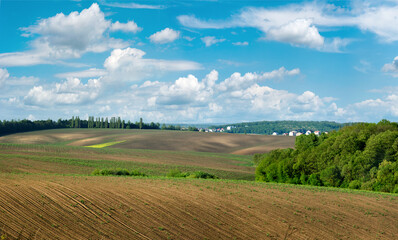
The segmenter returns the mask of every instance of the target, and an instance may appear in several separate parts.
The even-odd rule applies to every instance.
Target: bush
[[[168,177],[172,177],[189,178],[194,178],[211,179],[218,179],[218,177],[212,174],[200,171],[192,172],[183,172],[177,169],[171,169],[166,176]]]
[[[320,186],[322,185],[319,177],[319,174],[311,174],[308,180],[308,183],[311,185],[316,186]]]
[[[181,170],[175,169],[173,169],[169,171],[166,176],[169,177],[180,177],[184,178],[190,175],[188,174],[190,173],[179,171]]]
[[[95,169],[92,173],[92,175],[109,176],[109,175],[120,176],[147,176],[147,175],[137,170],[132,170],[130,171],[126,169],[122,169],[118,168],[119,169]]]
[[[359,180],[355,180],[351,181],[348,187],[351,189],[360,189],[362,184],[361,183]]]

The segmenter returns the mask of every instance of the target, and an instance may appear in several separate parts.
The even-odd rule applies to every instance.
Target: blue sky
[[[357,121],[376,122],[384,118],[398,122],[398,1],[168,1],[19,1],[2,0],[0,6],[0,119],[51,119],[94,116],[116,116],[135,121],[142,117],[147,121],[174,123],[220,123],[265,120],[331,120],[340,122]]]

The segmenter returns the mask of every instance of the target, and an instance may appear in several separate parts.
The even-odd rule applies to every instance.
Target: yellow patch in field
[[[111,142],[99,144],[87,146],[85,147],[96,148],[102,148],[110,146],[124,142],[126,141],[118,141],[116,142]]]

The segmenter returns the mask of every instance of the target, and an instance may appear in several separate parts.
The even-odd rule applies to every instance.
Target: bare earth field
[[[147,149],[158,150],[181,151],[213,152],[218,153],[233,153],[243,155],[251,155],[255,153],[261,153],[268,152],[277,148],[294,148],[295,137],[272,136],[262,135],[251,135],[218,133],[205,133],[177,131],[145,130],[100,129],[59,129],[55,130],[36,131],[25,133],[21,133],[0,137],[0,143],[42,144],[56,144],[54,143],[67,144],[73,146],[86,146],[108,142],[119,141],[126,141],[112,146],[112,148],[133,149]]]
[[[213,134],[192,132],[121,130],[61,129],[9,135],[0,138],[0,239],[216,239],[398,239],[398,195],[350,190],[253,182],[255,166],[250,155],[239,155],[258,151],[265,152],[275,148],[294,147],[294,138],[251,135]],[[91,176],[92,170],[113,168],[136,169],[150,177],[129,177]],[[167,178],[165,174],[174,169],[191,172],[202,171],[219,176],[218,180]],[[106,148],[89,148],[84,146],[121,141],[126,141]]]
[[[44,176],[1,174],[0,191],[0,234],[8,239],[193,239],[398,239],[398,199],[396,195],[360,192],[349,193],[338,190],[260,183],[178,179],[154,179],[123,177],[63,176]]]

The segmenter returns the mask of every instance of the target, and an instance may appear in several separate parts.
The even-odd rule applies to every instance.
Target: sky
[[[33,120],[96,116],[103,117],[119,116],[123,119],[135,121],[142,117],[146,122],[173,123],[228,123],[269,120],[306,120],[348,122],[377,122],[383,119],[398,121],[398,0],[374,1],[275,1],[212,0],[116,1],[105,0],[93,1],[47,1],[0,0],[0,120],[27,119]]]

